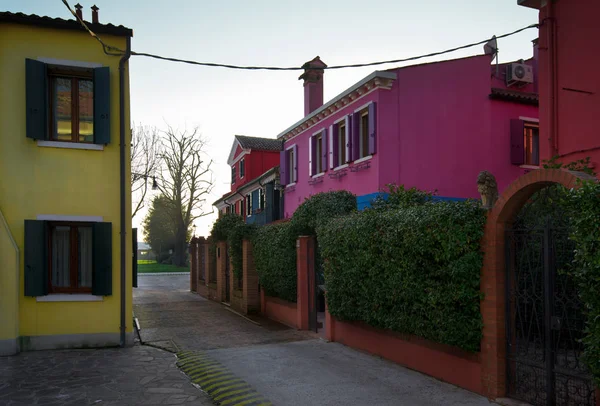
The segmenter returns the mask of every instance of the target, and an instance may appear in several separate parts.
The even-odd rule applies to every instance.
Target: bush
[[[253,224],[237,223],[229,230],[227,239],[228,243],[228,252],[231,259],[233,273],[237,278],[241,278],[243,274],[243,240],[251,240],[252,236],[259,226]]]
[[[290,222],[266,225],[256,229],[253,239],[253,252],[256,269],[259,276],[259,282],[267,295],[280,298],[287,301],[293,302],[297,302],[297,281],[296,258],[296,236],[292,231],[292,226]]]
[[[336,219],[318,228],[317,233],[325,264],[325,278],[327,289],[327,301],[330,313],[338,319],[350,321],[362,321],[374,327],[412,334],[438,342],[460,347],[469,351],[478,351],[482,334],[482,322],[480,312],[480,272],[483,260],[479,244],[484,232],[485,214],[475,201],[430,203],[399,209],[369,210]]]
[[[292,217],[291,221],[294,232],[297,236],[306,235],[315,235],[317,227],[338,216],[348,214],[356,210],[357,205],[356,200],[356,196],[347,191],[332,191],[330,192],[324,192],[316,194],[307,199],[297,208]]]
[[[212,241],[215,243],[219,241],[227,241],[229,233],[233,228],[240,224],[244,224],[244,221],[242,217],[236,214],[232,213],[228,213],[223,215],[216,220],[212,227],[211,232]]]
[[[407,190],[404,185],[387,184],[387,191],[382,191],[374,200],[371,206],[374,209],[379,209],[402,208],[415,206],[424,204],[430,201],[434,195],[434,193],[419,190],[415,186]]]
[[[583,358],[595,379],[596,386],[600,388],[600,240],[600,184],[593,182],[584,182],[581,187],[570,192],[572,214],[571,218],[572,232],[570,237],[576,244],[575,257],[572,270],[578,287],[580,296],[585,308],[586,324],[583,341],[584,345]]]

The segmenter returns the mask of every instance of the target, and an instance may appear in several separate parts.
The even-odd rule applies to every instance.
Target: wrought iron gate
[[[568,237],[568,219],[557,210],[557,200],[552,198],[554,186],[539,191],[534,201],[527,204],[517,218],[512,228],[507,231],[506,246],[507,282],[506,286],[507,308],[506,326],[507,348],[507,388],[508,396],[539,406],[556,405],[596,406],[595,391],[591,376],[580,357],[583,349],[580,341],[584,328],[583,308],[569,270],[573,257],[574,246]]]

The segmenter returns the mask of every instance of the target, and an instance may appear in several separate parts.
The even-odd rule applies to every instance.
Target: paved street
[[[175,365],[176,358],[173,354],[159,349],[138,345],[132,348],[120,349],[43,351],[22,353],[11,357],[0,357],[0,406],[58,405],[71,405],[75,406],[90,405],[130,406],[137,405],[213,405],[208,396],[191,384],[188,378]]]
[[[223,365],[267,398],[275,405],[289,406],[302,405],[463,405],[482,406],[491,404],[487,399],[373,356],[333,343],[327,343],[308,333],[300,332],[272,323],[258,326],[230,312],[222,305],[205,299],[189,291],[189,276],[170,275],[166,276],[149,275],[139,277],[139,288],[134,290],[134,308],[141,325],[143,340],[168,346],[171,341],[180,349],[200,351]]]

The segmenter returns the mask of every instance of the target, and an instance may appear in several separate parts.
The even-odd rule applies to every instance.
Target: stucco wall
[[[2,24],[0,28],[0,52],[3,56],[0,68],[0,107],[3,118],[0,122],[0,206],[21,252],[19,282],[19,336],[36,336],[105,333],[118,333],[120,322],[120,250],[119,215],[120,211],[119,186],[119,102],[118,57],[106,56],[97,42],[88,35],[71,30],[55,30],[19,25]],[[23,253],[25,219],[35,219],[40,215],[102,216],[104,222],[112,222],[112,250],[113,258],[112,295],[99,302],[76,302],[42,303],[33,298],[24,296]],[[41,57],[99,63],[110,67],[111,91],[111,142],[101,151],[39,147],[36,142],[26,137],[25,84],[25,58],[37,59]],[[127,269],[126,320],[127,332],[132,331],[131,245],[131,207],[129,181],[126,184]],[[15,288],[14,284],[0,283],[0,297],[10,297]],[[103,35],[103,41],[125,48],[125,39]],[[5,232],[0,229],[0,246],[3,254],[11,249],[6,242]],[[129,141],[127,141],[126,162],[129,162]],[[129,112],[129,95],[127,90],[126,111]],[[2,307],[2,313],[13,311]],[[131,176],[127,167],[126,180]],[[14,261],[3,256],[2,261]]]

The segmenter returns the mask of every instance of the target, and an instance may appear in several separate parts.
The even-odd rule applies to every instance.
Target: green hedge
[[[369,210],[336,219],[318,228],[318,237],[323,256],[327,258],[325,268],[328,307],[331,314],[341,320],[365,322],[374,327],[412,334],[438,342],[460,347],[469,351],[478,351],[482,334],[482,321],[480,313],[480,272],[483,261],[479,243],[484,231],[485,213],[476,202],[429,202],[418,206],[384,210]]]
[[[215,243],[219,241],[227,241],[230,231],[235,227],[241,224],[244,224],[244,219],[240,216],[236,214],[232,213],[228,213],[223,215],[216,220],[212,227],[210,235]]]
[[[593,182],[584,182],[580,188],[569,192],[572,212],[571,221],[572,232],[570,237],[576,244],[575,258],[573,266],[573,271],[585,309],[586,321],[585,337],[583,338],[584,348],[584,359],[595,379],[596,386],[600,387],[600,184]]]
[[[347,191],[333,191],[329,192],[324,192],[316,194],[305,200],[296,210],[293,214],[291,220],[293,231],[297,236],[304,235],[315,235],[317,227],[340,215],[345,215],[355,211],[357,207],[356,196]]]
[[[259,276],[259,280],[261,287],[267,295],[280,298],[287,301],[293,302],[297,302],[297,282],[296,259],[296,236],[293,232],[291,222],[285,222],[263,226],[257,229],[254,234],[253,241],[253,252],[256,269]]]
[[[242,224],[235,224],[229,231],[227,240],[228,242],[228,252],[231,259],[233,273],[237,278],[241,278],[243,273],[243,240],[251,240],[253,235],[258,227],[258,225],[241,223]]]

